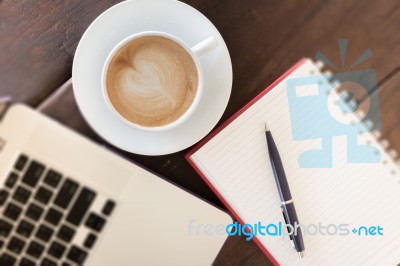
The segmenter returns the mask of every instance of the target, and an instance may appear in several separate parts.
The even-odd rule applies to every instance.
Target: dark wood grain
[[[72,0],[65,1],[57,0],[41,0],[37,1],[25,0],[16,1],[10,0],[2,0],[0,5],[0,78],[1,94],[12,96],[15,100],[25,102],[31,105],[36,105],[55,89],[66,81],[71,75],[71,67],[75,50],[81,36],[92,21],[102,12],[119,1],[115,0],[90,1]]]
[[[231,115],[278,77],[301,57],[307,56],[313,58],[318,51],[323,51],[338,67],[338,71],[350,71],[349,66],[369,47],[375,55],[354,69],[374,69],[380,82],[378,87],[381,106],[383,126],[382,131],[396,149],[400,151],[400,143],[397,139],[400,133],[399,83],[398,73],[400,52],[400,2],[395,0],[381,1],[333,1],[320,1],[316,0],[300,1],[253,0],[249,1],[235,0],[187,0],[186,2],[199,10],[209,18],[220,31],[226,42],[232,58],[234,79],[231,99],[221,121]],[[80,1],[54,1],[5,0],[0,2],[0,95],[11,95],[16,99],[36,107],[59,86],[70,78],[72,62],[77,43],[90,22],[104,10],[119,1],[94,0]],[[184,151],[166,156],[148,157],[121,152],[123,156],[137,161],[200,196],[220,206],[220,202],[183,158]],[[48,100],[43,108],[45,113],[101,144],[106,142],[88,127],[79,112],[74,101],[71,86],[67,84],[58,95]],[[246,242],[243,238],[236,237],[228,239],[216,260],[215,265],[271,265],[253,242]],[[345,68],[341,68],[339,52],[337,41],[341,38],[347,38],[349,43]]]

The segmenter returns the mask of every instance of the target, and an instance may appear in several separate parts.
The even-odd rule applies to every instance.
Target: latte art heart
[[[196,95],[198,84],[198,76],[196,66],[190,54],[181,46],[168,38],[157,36],[146,36],[135,39],[126,44],[116,53],[111,61],[107,72],[106,81],[107,92],[111,102],[115,108],[123,117],[132,122],[147,127],[153,127],[166,125],[176,120],[184,114],[193,102]]]

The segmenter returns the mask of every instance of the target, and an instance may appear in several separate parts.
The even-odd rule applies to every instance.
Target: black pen
[[[291,194],[286,176],[280,156],[273,138],[271,133],[267,124],[265,124],[265,130],[268,149],[270,160],[281,201],[282,205],[283,214],[287,225],[291,225],[294,230],[299,223],[297,215]],[[302,235],[300,227],[298,226],[296,234],[291,235],[290,237],[293,242],[294,247],[298,253],[299,257],[302,258],[305,256],[305,249]]]

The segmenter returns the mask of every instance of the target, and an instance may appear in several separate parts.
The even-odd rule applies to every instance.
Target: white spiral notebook
[[[307,150],[320,148],[321,144],[319,140],[294,141],[292,134],[292,129],[286,84],[287,79],[317,75],[321,76],[321,64],[317,64],[307,59],[303,59],[253,100],[212,133],[189,153],[185,157],[240,223],[257,224],[284,223],[280,207],[280,200],[268,156],[264,127],[265,121],[269,125],[282,159],[296,208],[300,223],[311,227],[309,234],[303,233],[306,257],[301,260],[292,248],[288,237],[276,236],[255,236],[253,239],[274,264],[291,265],[395,265],[400,262],[400,198],[399,167],[373,134],[369,132],[361,133],[357,136],[358,144],[366,144],[376,147],[380,152],[379,163],[348,163],[346,137],[334,137],[332,143],[332,167],[322,168],[300,168],[298,155]],[[313,225],[330,226],[330,234],[314,234]],[[333,234],[335,226],[347,227],[348,231],[347,235]],[[382,235],[373,230],[369,235],[362,227],[368,228],[380,226]],[[347,114],[347,119],[358,119],[356,114]],[[352,229],[359,230],[355,234]]]

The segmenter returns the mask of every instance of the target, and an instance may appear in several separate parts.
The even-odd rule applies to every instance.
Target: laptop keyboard
[[[61,265],[82,265],[85,261],[95,244],[107,221],[116,205],[114,201],[106,197],[99,211],[93,211],[91,207],[99,193],[54,169],[47,168],[45,164],[29,157],[22,153],[15,163],[0,191],[0,266],[17,265],[25,266],[36,265],[46,266]],[[79,240],[74,239],[80,231],[85,233]]]

